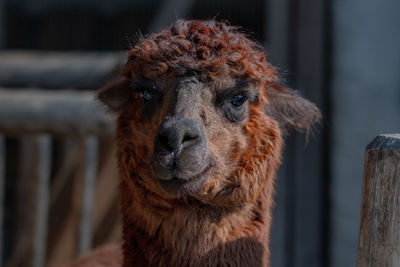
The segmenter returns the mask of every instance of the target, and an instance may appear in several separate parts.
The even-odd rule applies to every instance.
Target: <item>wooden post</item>
[[[380,135],[373,140],[367,147],[365,156],[362,198],[360,230],[359,235],[358,260],[357,267],[371,267],[376,266],[391,267],[400,266],[400,134],[393,134],[391,135]]]
[[[93,136],[89,136],[85,141],[85,160],[83,180],[82,200],[82,204],[80,217],[79,234],[79,239],[78,250],[79,256],[89,251],[91,247],[92,239],[92,215],[94,196],[95,185],[95,181],[97,173],[98,149],[98,139]]]
[[[36,197],[36,204],[34,228],[32,267],[40,267],[45,265],[46,253],[48,220],[49,196],[50,177],[51,169],[51,138],[47,135],[42,135],[38,137],[39,153],[39,158]]]

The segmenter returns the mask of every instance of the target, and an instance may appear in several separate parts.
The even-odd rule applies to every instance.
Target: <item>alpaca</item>
[[[99,91],[98,98],[113,112],[118,114],[116,134],[119,175],[120,208],[123,215],[123,242],[121,252],[117,247],[101,249],[75,262],[73,266],[111,266],[111,260],[117,266],[269,266],[269,251],[268,246],[274,188],[274,178],[279,165],[284,135],[292,129],[308,131],[314,122],[319,121],[320,113],[316,106],[293,91],[282,86],[274,67],[268,63],[262,48],[243,33],[240,28],[216,21],[178,20],[170,27],[141,39],[129,52],[127,62],[119,78],[110,82]],[[106,258],[108,263],[101,265],[101,257]]]

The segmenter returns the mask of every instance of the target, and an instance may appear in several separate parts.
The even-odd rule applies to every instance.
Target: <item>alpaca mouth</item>
[[[189,192],[192,191],[197,191],[201,186],[208,176],[210,170],[212,166],[212,164],[208,164],[202,171],[195,175],[190,177],[176,177],[176,176],[169,180],[158,180],[158,182],[164,190],[165,190],[170,193],[175,194],[179,193],[181,191]]]

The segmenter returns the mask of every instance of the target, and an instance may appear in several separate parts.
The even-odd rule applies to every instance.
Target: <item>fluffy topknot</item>
[[[165,29],[158,33],[152,34],[141,40],[130,50],[128,62],[125,69],[125,75],[130,76],[139,74],[150,78],[171,72],[180,75],[184,75],[188,72],[196,73],[200,74],[203,78],[213,80],[222,75],[228,74],[233,76],[264,83],[276,81],[277,77],[275,70],[266,60],[266,56],[260,45],[248,38],[238,27],[230,26],[223,22],[194,20],[178,20],[170,27]]]

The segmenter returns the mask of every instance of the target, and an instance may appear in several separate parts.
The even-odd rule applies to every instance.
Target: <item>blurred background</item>
[[[120,228],[117,192],[117,178],[113,147],[113,120],[93,101],[94,91],[116,72],[123,61],[130,42],[139,33],[144,35],[168,25],[177,18],[218,19],[242,26],[266,47],[269,60],[279,69],[286,83],[320,106],[324,116],[322,124],[309,139],[299,133],[287,138],[284,158],[277,182],[276,205],[274,211],[271,245],[272,267],[339,267],[356,265],[364,148],[377,134],[400,132],[400,2],[396,0],[200,0],[122,0],[106,1],[84,0],[0,0],[0,200],[4,208],[0,210],[0,249],[2,266],[58,266],[99,245],[120,241]]]

